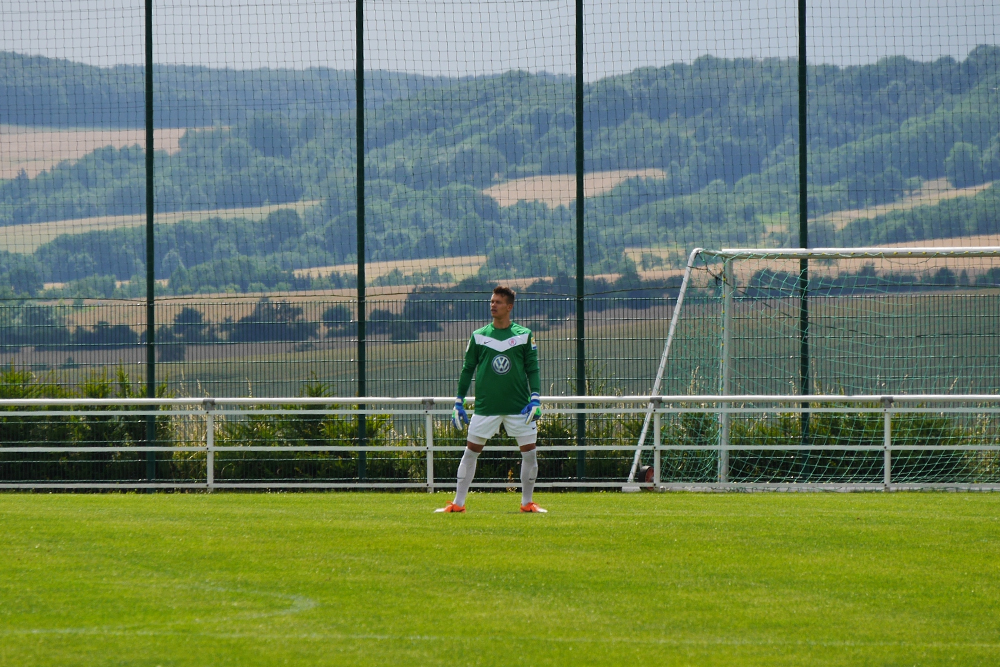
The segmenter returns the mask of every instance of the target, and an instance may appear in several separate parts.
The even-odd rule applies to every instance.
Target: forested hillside
[[[194,127],[236,124],[258,113],[279,113],[299,120],[315,114],[339,114],[355,107],[355,80],[353,71],[314,68],[306,70],[239,70],[173,65],[156,65],[154,80],[155,122],[157,127]],[[0,123],[62,127],[126,128],[144,126],[144,70],[143,66],[127,65],[104,68],[64,60],[0,51]],[[426,86],[451,84],[449,79],[391,72],[366,72],[372,87],[366,94],[366,104],[374,109],[394,97],[405,97]]]
[[[313,200],[322,202],[302,215],[286,210],[257,222],[214,219],[157,227],[157,271],[175,294],[256,287],[296,289],[347,284],[351,276],[335,276],[323,284],[294,278],[293,269],[353,262],[356,245],[352,73],[325,71],[229,71],[175,67],[159,74],[158,123],[207,128],[186,133],[176,154],[157,154],[156,208],[161,211],[203,210]],[[797,244],[798,182],[796,62],[789,60],[732,60],[704,57],[692,63],[645,69],[588,84],[585,91],[586,168],[590,171],[648,168],[662,169],[663,178],[632,179],[587,202],[587,273],[635,273],[624,248]],[[526,176],[574,172],[573,81],[568,77],[511,72],[498,76],[448,80],[384,74],[371,77],[366,144],[367,247],[369,261],[486,254],[484,275],[551,276],[573,272],[573,210],[526,201],[504,209],[480,191],[490,185]],[[858,67],[810,66],[809,73],[810,216],[898,201],[929,179],[947,178],[957,188],[1000,179],[1000,48],[982,45],[962,61],[917,62],[898,57]],[[141,125],[141,68],[102,69],[4,53],[0,121],[78,125]],[[37,175],[0,182],[0,225],[12,225],[99,215],[143,213],[145,198],[143,150],[109,147]],[[0,279],[20,293],[37,291],[44,281],[112,285],[144,272],[142,229],[123,229],[63,237],[40,247],[33,256],[0,255]],[[999,232],[997,186],[972,197],[856,221],[839,228],[818,219],[811,232],[813,245],[848,245]],[[74,109],[99,109],[88,123]]]

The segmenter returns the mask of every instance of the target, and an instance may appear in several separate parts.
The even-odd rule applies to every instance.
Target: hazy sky
[[[366,68],[464,76],[518,69],[567,73],[574,69],[574,0],[366,0]],[[796,0],[688,0],[584,0],[586,28],[585,70],[589,80],[643,66],[691,60],[705,53],[725,57],[786,57],[796,52]],[[354,0],[275,0],[271,2],[236,0],[154,0],[156,62],[242,68],[323,66],[350,70],[354,65]],[[810,0],[808,7],[810,60],[847,65],[870,62],[890,54],[926,60],[948,55],[961,59],[977,44],[999,44],[1000,3],[990,0],[942,2],[931,0]],[[103,65],[143,62],[143,0],[0,0],[0,48]]]

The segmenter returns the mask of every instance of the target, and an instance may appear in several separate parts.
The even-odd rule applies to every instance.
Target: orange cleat
[[[548,510],[539,507],[535,502],[531,502],[525,505],[521,505],[520,511],[524,513],[547,513]]]
[[[466,510],[464,506],[457,505],[453,502],[449,502],[444,508],[440,508],[435,510],[436,513],[465,513]]]

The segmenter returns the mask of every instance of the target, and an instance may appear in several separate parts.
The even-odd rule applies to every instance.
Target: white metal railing
[[[893,416],[906,413],[1000,415],[1000,395],[814,395],[562,396],[542,398],[546,415],[645,415],[652,424],[652,444],[575,444],[539,446],[539,451],[635,451],[636,461],[645,450],[653,453],[650,480],[576,480],[538,481],[537,488],[602,487],[633,491],[642,489],[821,488],[907,489],[940,487],[1000,490],[1000,472],[996,483],[966,483],[957,481],[897,485],[892,478],[892,452],[911,450],[1000,452],[1000,438],[984,442],[949,445],[893,442]],[[206,455],[205,481],[39,482],[0,479],[0,488],[199,488],[209,490],[227,488],[414,488],[430,491],[455,486],[454,481],[435,480],[434,453],[463,450],[463,446],[435,445],[433,420],[449,418],[454,397],[364,397],[365,409],[359,409],[360,398],[296,397],[292,398],[0,399],[0,421],[32,417],[105,417],[118,416],[197,417],[205,421],[205,442],[174,445],[86,446],[30,445],[0,446],[0,453],[59,453],[200,452]],[[809,447],[802,444],[739,444],[738,451],[882,451],[884,475],[880,485],[841,483],[832,485],[813,482],[738,483],[729,481],[728,456],[731,447],[725,431],[715,444],[697,445],[663,443],[663,419],[664,415],[711,414],[723,425],[732,416],[801,413],[875,413],[883,415],[882,443]],[[282,452],[420,452],[426,455],[425,481],[370,481],[316,482],[300,480],[276,481],[216,481],[214,456],[221,452],[255,452]],[[302,445],[220,445],[215,444],[216,419],[293,413],[297,415],[382,415],[423,418],[424,442],[419,445],[358,445],[330,444]],[[718,476],[714,483],[662,482],[662,457],[664,452],[697,450],[717,452]],[[517,485],[512,482],[475,482],[477,488],[504,488]],[[493,451],[516,451],[516,446],[494,446]]]

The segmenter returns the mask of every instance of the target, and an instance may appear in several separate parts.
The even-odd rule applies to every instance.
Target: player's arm
[[[529,343],[525,348],[524,368],[526,373],[530,392],[534,394],[540,393],[540,369],[538,359],[538,352],[533,331],[529,337]]]
[[[529,336],[529,344],[525,346],[524,357],[524,368],[527,378],[530,393],[530,401],[520,413],[525,416],[525,423],[536,421],[541,417],[540,398],[540,370],[538,360],[537,346],[532,332]]]
[[[468,425],[469,419],[464,407],[464,399],[471,385],[478,362],[478,353],[473,335],[468,343],[462,369],[459,380],[458,390],[452,417],[452,424],[457,429],[461,429],[463,423]]]

